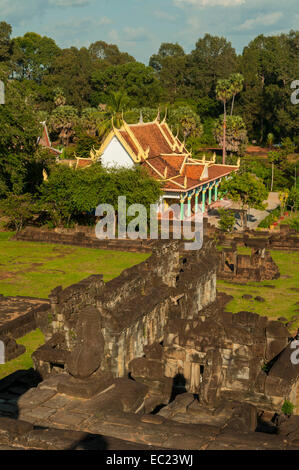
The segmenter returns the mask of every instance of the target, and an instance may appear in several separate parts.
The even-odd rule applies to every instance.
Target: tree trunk
[[[247,228],[247,210],[244,210],[243,215],[243,230],[246,230]]]
[[[271,191],[270,189],[271,193],[273,190],[274,174],[274,162],[272,162],[272,169],[271,184]]]
[[[222,164],[225,165],[226,157],[226,105],[224,102],[224,114],[223,131],[223,159]]]
[[[232,116],[233,115],[233,111],[235,98],[235,94],[234,94],[232,99],[231,110],[230,115]]]

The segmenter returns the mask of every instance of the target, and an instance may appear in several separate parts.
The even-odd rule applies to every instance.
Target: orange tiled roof
[[[118,130],[114,129],[113,134],[122,139],[134,162],[139,163],[146,168],[150,175],[162,182],[164,191],[178,191],[185,192],[229,174],[237,170],[239,166],[218,165],[211,161],[193,161],[190,152],[186,149],[184,144],[173,134],[165,121],[161,122],[155,119],[155,122],[134,124],[130,125],[124,122],[122,128]],[[207,172],[207,177],[203,178],[204,172]]]
[[[91,166],[93,162],[91,159],[83,158],[77,158],[77,169],[78,167],[81,168],[85,168]]]

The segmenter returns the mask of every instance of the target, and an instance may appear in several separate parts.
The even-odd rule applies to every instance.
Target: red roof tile
[[[151,123],[147,124],[130,125],[130,129],[134,134],[134,135],[139,142],[145,152],[150,147],[149,157],[153,157],[158,156],[164,153],[168,154],[173,152],[162,133],[157,123]]]

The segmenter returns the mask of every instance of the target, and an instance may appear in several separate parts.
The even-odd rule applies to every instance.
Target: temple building
[[[210,205],[218,199],[218,188],[221,180],[239,169],[239,160],[237,166],[215,164],[216,154],[211,160],[201,159],[193,159],[191,154],[177,136],[174,136],[165,119],[161,122],[157,117],[154,122],[143,123],[142,118],[138,124],[129,125],[124,120],[121,129],[113,128],[97,152],[103,166],[121,166],[130,168],[137,164],[142,165],[151,175],[162,183],[163,191],[160,207],[161,213],[172,204],[180,203],[180,220],[193,217],[200,207],[204,213]],[[187,204],[187,209],[184,211]]]
[[[42,126],[43,127],[42,136],[38,138],[37,143],[39,145],[49,150],[50,153],[54,155],[58,158],[61,155],[62,151],[57,149],[52,146],[52,143],[50,139],[46,123],[45,121],[44,121],[40,123]]]

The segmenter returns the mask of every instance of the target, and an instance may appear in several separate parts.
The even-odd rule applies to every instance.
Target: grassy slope
[[[125,269],[141,262],[147,258],[150,254],[144,254],[92,249],[61,245],[25,242],[10,241],[11,233],[0,232],[0,294],[13,296],[20,295],[46,298],[52,289],[59,285],[66,287],[83,279],[93,274],[103,274],[105,282],[116,277]],[[4,365],[0,365],[0,379],[19,369],[27,369],[33,366],[31,355],[38,347],[44,343],[44,338],[41,330],[36,330],[17,340],[26,347],[26,352],[22,355]]]
[[[52,289],[59,285],[66,287],[83,279],[93,274],[104,274],[104,281],[108,281],[117,276],[125,269],[141,262],[147,258],[148,254],[101,250],[62,245],[26,242],[10,241],[11,233],[0,233],[0,294],[15,296],[20,295],[36,297],[47,297]]]

